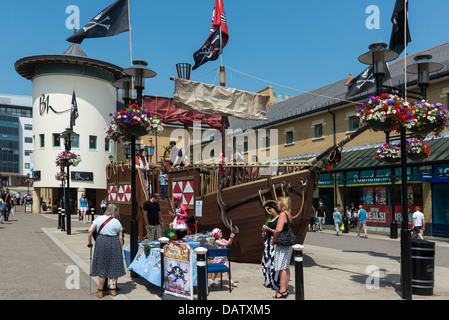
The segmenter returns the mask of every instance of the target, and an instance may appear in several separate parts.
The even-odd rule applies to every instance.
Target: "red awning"
[[[144,95],[143,98],[143,108],[145,112],[158,115],[164,123],[180,122],[188,126],[192,126],[194,121],[201,121],[202,124],[206,124],[214,128],[221,130],[222,125],[221,124],[222,118],[220,115],[212,114],[204,114],[196,113],[187,110],[175,108],[173,104],[173,98]]]

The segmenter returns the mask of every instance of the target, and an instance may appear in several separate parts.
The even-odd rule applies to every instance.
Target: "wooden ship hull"
[[[198,232],[206,232],[218,228],[222,229],[224,238],[228,238],[230,233],[234,232],[236,236],[231,247],[231,257],[233,261],[257,263],[261,261],[263,249],[262,227],[268,218],[262,205],[263,201],[276,199],[282,196],[290,196],[293,221],[293,228],[299,244],[303,244],[307,233],[314,191],[318,183],[320,167],[326,166],[327,157],[367,129],[367,125],[348,136],[313,159],[292,163],[279,163],[275,171],[270,171],[270,175],[259,175],[253,182],[249,177],[252,171],[268,167],[261,165],[229,165],[193,166],[170,170],[168,165],[163,161],[163,163],[169,171],[168,195],[170,200],[175,195],[181,195],[190,217],[195,217]],[[119,205],[121,219],[125,232],[130,233],[131,209],[131,167],[127,162],[107,165],[108,202]],[[151,166],[150,170],[145,172],[136,169],[136,197],[139,240],[143,240],[146,234],[143,217],[142,206],[149,197],[149,192],[160,193],[158,179],[161,167]],[[173,219],[168,213],[171,203],[163,199],[160,203],[161,211],[166,227]],[[196,205],[198,200],[201,204],[201,212]]]

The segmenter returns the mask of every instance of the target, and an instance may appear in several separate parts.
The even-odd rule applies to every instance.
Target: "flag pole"
[[[133,60],[132,41],[131,27],[130,8],[130,0],[128,0],[128,14],[129,32],[129,37],[130,55],[130,59],[131,65],[133,64]],[[132,94],[132,98],[134,99],[134,79],[132,76],[131,86],[132,86],[131,90]]]

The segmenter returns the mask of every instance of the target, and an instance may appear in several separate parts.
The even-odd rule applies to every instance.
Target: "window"
[[[349,119],[349,123],[350,125],[349,127],[350,131],[354,131],[359,129],[360,125],[358,118],[359,117],[353,116],[352,115]]]
[[[40,147],[43,148],[45,147],[45,135],[43,134],[41,134],[39,135],[40,139]]]
[[[287,132],[286,133],[286,144],[293,144],[293,131],[289,131]]]
[[[107,138],[105,138],[105,152],[110,152],[110,140]]]
[[[92,150],[97,150],[97,137],[95,136],[89,136],[89,149]]]
[[[24,153],[25,156],[29,156],[34,152],[31,150],[25,150]]]
[[[318,124],[316,125],[315,126],[315,138],[322,138],[323,136],[323,126],[322,124]]]
[[[25,163],[25,169],[30,169],[30,163]]]
[[[24,126],[24,130],[32,130],[33,128],[32,124],[25,124]]]
[[[55,133],[52,135],[53,139],[53,147],[59,147],[61,146],[60,135],[59,133]]]
[[[31,137],[25,137],[24,140],[25,143],[33,143],[33,138]]]
[[[71,147],[74,148],[79,148],[79,135],[75,134],[73,135],[72,136],[72,140]]]

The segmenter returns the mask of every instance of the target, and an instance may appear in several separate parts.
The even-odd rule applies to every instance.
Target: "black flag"
[[[221,40],[220,33],[220,29],[216,29],[208,38],[201,48],[196,52],[195,52],[193,56],[195,61],[195,65],[192,69],[194,70],[206,62],[211,61],[217,60],[220,54],[220,44]]]
[[[70,127],[72,130],[75,125],[75,120],[78,118],[79,114],[76,99],[75,91],[73,91],[70,113]]]
[[[96,16],[86,25],[73,35],[66,39],[66,41],[79,44],[86,38],[93,38],[114,36],[123,32],[129,31],[129,25],[128,0],[118,0],[111,5]]]
[[[396,0],[394,10],[391,18],[391,22],[393,23],[392,31],[390,41],[389,49],[394,51],[400,55],[405,48],[405,47],[411,40],[408,23],[408,19],[407,20],[406,29],[407,27],[406,34],[406,41],[404,41],[404,27],[406,16],[408,17],[408,0]],[[405,4],[407,7],[407,11],[405,11]]]
[[[348,85],[348,91],[344,99],[348,99],[356,95],[361,93],[366,92],[375,88],[375,78],[373,68],[372,64],[360,74],[351,81]],[[386,73],[384,77],[383,82],[387,81],[392,78],[388,67],[386,64]]]

